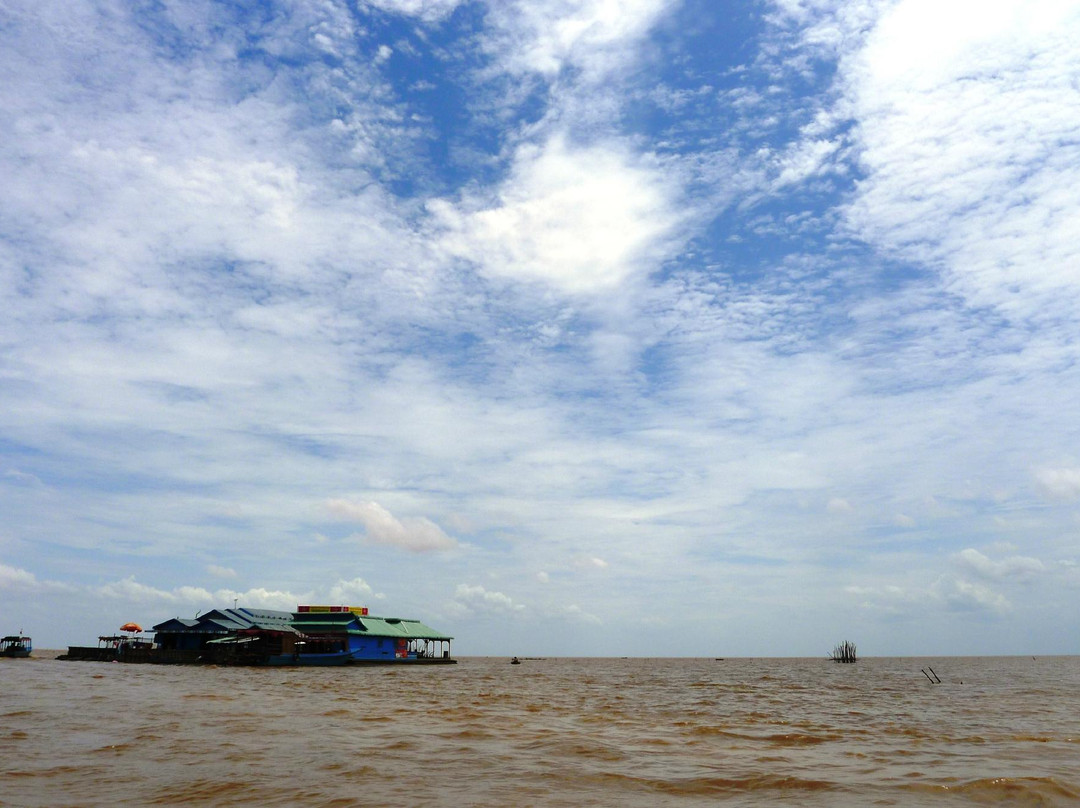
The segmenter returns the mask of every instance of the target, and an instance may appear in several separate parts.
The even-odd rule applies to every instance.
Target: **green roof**
[[[361,616],[349,613],[298,613],[292,625],[300,631],[318,630],[346,632],[352,634],[382,637],[414,639],[449,640],[453,637],[444,634],[417,620],[410,619]]]

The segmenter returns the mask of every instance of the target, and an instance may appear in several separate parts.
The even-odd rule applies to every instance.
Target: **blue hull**
[[[273,666],[317,666],[321,667],[332,666],[342,666],[350,663],[351,655],[346,652],[323,654],[305,654],[301,655],[285,654],[269,656],[265,664]]]
[[[296,655],[284,654],[267,657],[264,664],[272,666],[315,666],[319,667],[353,665],[413,665],[456,664],[456,660],[446,657],[410,657],[404,658],[386,657],[368,658],[357,656],[350,652],[339,652],[324,654],[306,654]]]

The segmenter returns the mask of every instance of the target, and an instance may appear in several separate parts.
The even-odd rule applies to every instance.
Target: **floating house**
[[[162,650],[195,651],[203,650],[216,641],[221,641],[251,631],[278,632],[298,634],[291,626],[294,613],[276,610],[241,608],[217,609],[197,615],[194,619],[175,618],[153,626],[155,634],[155,647]]]
[[[369,616],[366,609],[323,610],[319,607],[301,607],[291,624],[306,636],[315,640],[316,644],[337,643],[352,663],[409,662],[450,662],[450,645],[451,637],[436,631],[418,620],[390,617]]]
[[[324,666],[354,664],[455,664],[450,652],[451,638],[414,619],[370,616],[364,607],[332,606],[299,606],[296,612],[242,608],[212,610],[190,619],[176,617],[153,626],[154,642],[145,641],[137,648],[121,643],[110,655],[102,656],[100,649],[71,647],[63,659],[114,659],[118,661],[169,664],[312,665]]]

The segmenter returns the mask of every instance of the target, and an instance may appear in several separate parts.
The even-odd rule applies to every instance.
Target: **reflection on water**
[[[511,666],[508,659],[468,658],[448,668],[265,669],[150,666],[32,659],[0,661],[0,806],[208,805],[355,806],[365,805],[520,806],[793,805],[1076,805],[1080,797],[1080,657],[1012,658],[866,659],[849,666],[816,659],[545,659]],[[930,663],[943,681],[932,685],[920,671]]]

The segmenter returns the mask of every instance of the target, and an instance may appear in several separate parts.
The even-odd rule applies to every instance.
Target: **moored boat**
[[[27,658],[31,656],[32,648],[32,641],[30,637],[20,634],[7,636],[0,639],[0,657],[15,658]]]

